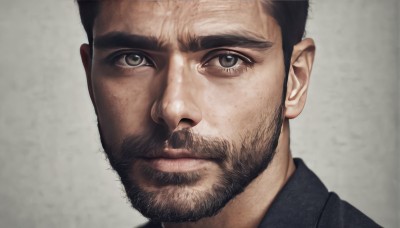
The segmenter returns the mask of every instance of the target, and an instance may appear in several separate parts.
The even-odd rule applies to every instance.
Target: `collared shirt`
[[[260,228],[343,228],[370,228],[381,227],[361,212],[345,201],[341,200],[334,192],[329,192],[320,180],[304,163],[301,159],[294,159],[296,170],[285,185],[278,194],[269,208],[266,214],[259,225]],[[149,222],[141,228],[162,228],[160,223]]]

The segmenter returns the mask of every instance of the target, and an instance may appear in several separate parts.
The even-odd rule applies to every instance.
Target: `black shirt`
[[[355,227],[370,228],[381,227],[361,212],[348,203],[342,200],[333,192],[329,192],[322,182],[319,179],[304,163],[301,159],[294,159],[296,170],[276,197],[259,225],[260,228],[315,228],[319,227],[326,228],[351,228]],[[160,223],[149,222],[141,228],[162,228]]]

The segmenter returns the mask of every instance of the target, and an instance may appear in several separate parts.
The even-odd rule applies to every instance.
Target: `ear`
[[[287,86],[287,90],[285,104],[285,118],[290,119],[297,117],[302,111],[305,105],[306,100],[307,96],[307,90],[309,85],[309,81],[313,63],[315,54],[315,45],[313,40],[309,38],[303,40],[299,43],[294,46],[291,59],[291,63],[288,77]]]
[[[91,47],[87,44],[82,44],[80,48],[80,52],[82,63],[84,67],[86,75],[88,91],[93,105],[95,109],[96,115],[97,113],[97,111],[94,96],[93,94],[92,83],[91,73],[92,69],[92,58],[90,48]]]

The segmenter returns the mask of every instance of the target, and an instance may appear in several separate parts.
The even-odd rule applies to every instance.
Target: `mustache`
[[[177,149],[186,149],[193,157],[213,160],[217,162],[221,162],[227,159],[228,154],[232,144],[226,139],[201,136],[192,132],[190,129],[184,129],[173,132],[169,134],[167,130],[157,127],[151,133],[144,136],[129,136],[125,138],[121,146],[120,154],[119,158],[114,158],[111,162],[114,167],[128,166],[133,159],[144,158],[161,157],[165,154],[164,149],[168,148]]]

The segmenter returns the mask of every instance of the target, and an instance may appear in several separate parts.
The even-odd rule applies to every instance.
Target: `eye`
[[[249,58],[244,56],[241,54],[231,51],[218,51],[217,53],[213,52],[206,56],[205,60],[205,64],[202,66],[213,67],[228,70],[228,69],[241,68],[247,65],[251,65],[253,62]]]
[[[238,62],[240,60],[237,56],[229,54],[225,54],[227,55],[220,55],[218,61],[219,59],[219,63],[222,67],[229,68],[234,67]]]
[[[125,55],[125,63],[126,61],[127,65],[134,66],[140,66],[145,60],[144,56],[138,55],[140,54],[132,53],[134,54]]]
[[[200,71],[209,74],[209,75],[225,77],[228,76],[230,77],[235,76],[239,76],[254,65],[254,61],[248,57],[238,52],[229,50],[216,50],[207,54],[204,58],[203,62],[204,62],[201,66]]]
[[[113,56],[111,62],[115,65],[124,68],[135,68],[145,66],[154,66],[153,62],[144,54],[139,52],[130,52],[126,53],[120,53]]]

